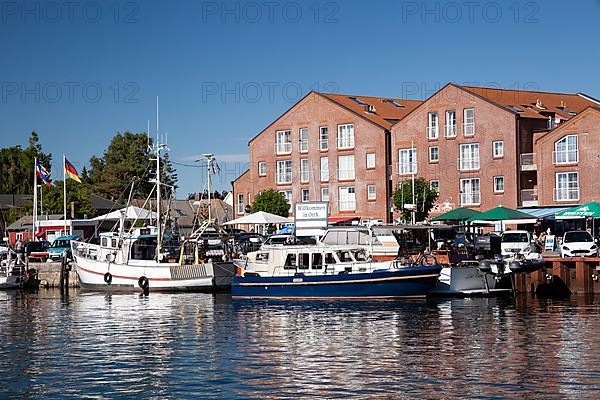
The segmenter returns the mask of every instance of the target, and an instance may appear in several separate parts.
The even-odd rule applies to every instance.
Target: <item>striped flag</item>
[[[37,161],[35,166],[36,170],[36,174],[39,179],[47,186],[51,186],[51,180],[48,171],[41,165],[39,161]]]
[[[78,173],[75,167],[65,158],[65,163],[64,167],[66,175],[67,175],[72,179],[79,183],[81,183],[81,181],[78,175]]]

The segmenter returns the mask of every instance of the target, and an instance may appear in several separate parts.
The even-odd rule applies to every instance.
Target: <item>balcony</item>
[[[275,144],[275,152],[277,155],[284,154],[290,154],[292,151],[292,143],[290,142],[281,142]]]
[[[534,207],[539,205],[538,198],[538,193],[537,189],[522,189],[521,192],[521,205],[524,207]]]
[[[475,124],[473,123],[463,123],[463,135],[467,137],[476,135],[475,134]]]
[[[416,174],[417,172],[417,163],[415,162],[401,162],[399,163],[398,164],[398,173],[399,175],[403,175]]]
[[[439,136],[439,131],[437,126],[430,126],[426,128],[427,138],[430,139],[437,139]]]
[[[523,171],[535,171],[537,170],[537,166],[535,158],[535,153],[524,153],[520,155],[520,170]]]
[[[553,164],[556,165],[567,164],[571,164],[578,163],[578,150],[564,150],[560,151],[553,151]]]
[[[460,202],[461,206],[479,205],[481,202],[481,194],[478,190],[477,192],[471,192],[461,193],[460,196]]]
[[[579,201],[580,195],[580,191],[578,187],[574,188],[554,188],[554,200],[558,202],[568,202]]]
[[[456,124],[451,124],[453,125],[445,125],[445,136],[448,137],[456,137],[457,133],[457,128]]]

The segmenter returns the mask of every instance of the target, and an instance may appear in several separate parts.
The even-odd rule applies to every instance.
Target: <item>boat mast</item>
[[[156,104],[156,131],[157,135],[156,152],[156,187],[157,209],[157,246],[156,253],[157,261],[160,262],[161,247],[162,241],[162,237],[160,217],[161,213],[161,197],[160,166],[160,153],[161,145],[159,139],[159,101],[157,95]]]

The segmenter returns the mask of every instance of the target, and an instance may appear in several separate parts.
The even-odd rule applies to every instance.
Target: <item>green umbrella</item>
[[[470,218],[481,214],[480,212],[469,208],[464,207],[460,207],[447,212],[436,217],[432,218],[432,221],[464,221]]]
[[[573,207],[562,211],[556,214],[555,217],[557,219],[585,218],[587,217],[600,218],[600,203],[596,202],[590,202],[585,204]]]
[[[493,221],[516,220],[529,220],[533,219],[535,222],[536,217],[526,213],[516,210],[501,206],[496,207],[480,214],[474,216],[468,219],[469,222],[478,221]]]

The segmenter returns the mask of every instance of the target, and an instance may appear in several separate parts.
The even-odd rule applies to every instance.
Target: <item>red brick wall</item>
[[[445,202],[453,208],[460,207],[460,179],[469,178],[480,178],[481,204],[472,208],[484,210],[500,205],[517,208],[517,173],[516,119],[514,114],[503,110],[487,101],[460,89],[452,85],[448,85],[430,98],[420,107],[392,128],[392,152],[394,189],[403,179],[410,179],[410,175],[398,175],[398,148],[409,148],[412,140],[417,150],[418,177],[440,181],[439,205]],[[458,168],[460,145],[464,143],[479,143],[480,167],[478,171],[461,172]],[[464,108],[475,108],[475,136],[465,137],[463,133],[463,112]],[[445,138],[446,110],[456,110],[457,134],[455,138]],[[436,141],[427,138],[428,112],[438,112],[439,137]],[[492,143],[496,140],[502,140],[504,144],[504,158],[493,158]],[[493,176],[504,176],[505,192],[500,194],[493,192]],[[439,163],[429,163],[429,146],[439,146]],[[435,209],[430,214],[434,215],[447,210]]]
[[[293,107],[249,143],[249,172],[234,182],[234,210],[237,218],[237,193],[251,193],[251,199],[260,191],[272,188],[278,190],[292,190],[294,203],[301,200],[301,190],[305,188],[309,189],[310,201],[321,201],[321,187],[329,186],[330,206],[330,216],[359,216],[363,218],[374,218],[386,220],[386,173],[385,130],[348,110],[313,92]],[[338,205],[338,190],[339,186],[354,186],[356,191],[356,212],[340,212]],[[339,182],[337,172],[338,155],[355,155],[355,180]],[[354,124],[355,147],[351,150],[337,150],[337,128],[338,124]],[[276,132],[280,130],[292,130],[292,153],[288,155],[275,155]],[[292,160],[292,183],[280,185],[276,183],[276,160]],[[319,130],[321,126],[329,126],[329,151],[319,151]],[[330,178],[328,183],[320,182],[320,157],[329,156],[329,166]],[[299,153],[299,128],[308,128],[308,153]],[[300,159],[309,159],[310,170],[308,183],[300,183]],[[376,156],[376,168],[366,169],[366,152],[374,152]],[[367,201],[367,187],[370,183],[376,185],[376,201]],[[267,171],[265,176],[258,176],[258,162],[267,162]]]
[[[598,150],[600,146],[600,111],[588,110],[575,118],[543,136],[536,141],[535,145],[538,167],[538,193],[540,206],[566,205],[581,204],[592,201],[597,201],[600,197],[600,187],[596,181],[596,174],[600,167],[600,158]],[[554,201],[554,191],[556,184],[556,172],[579,172],[579,181],[580,197],[579,201]],[[568,135],[578,135],[579,163],[563,165],[553,165],[553,153],[555,149],[555,142]]]

